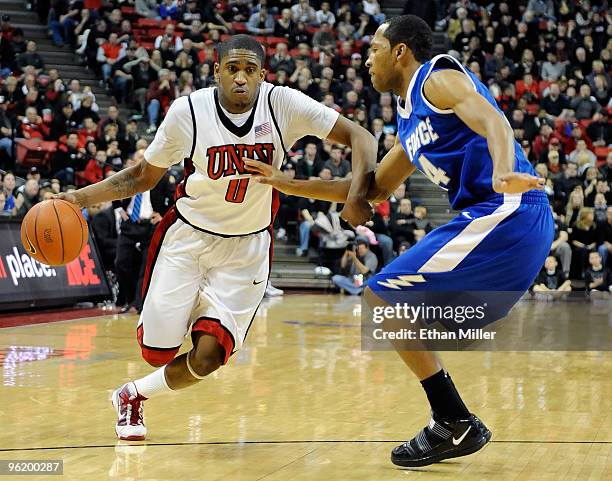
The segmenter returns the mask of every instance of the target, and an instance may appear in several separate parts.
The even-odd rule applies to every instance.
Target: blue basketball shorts
[[[542,267],[550,249],[554,233],[554,222],[546,195],[538,190],[522,194],[504,194],[465,209],[447,224],[433,230],[407,251],[385,267],[368,281],[368,287],[385,300],[401,298],[403,293],[422,291],[443,291],[450,292],[483,291],[514,292],[515,296],[506,297],[509,309],[532,284]]]

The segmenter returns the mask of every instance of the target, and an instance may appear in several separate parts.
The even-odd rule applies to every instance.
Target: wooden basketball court
[[[411,437],[429,421],[428,405],[422,389],[394,352],[365,352],[361,351],[359,299],[329,295],[293,295],[265,301],[250,331],[246,347],[231,359],[227,366],[194,388],[149,400],[144,407],[149,434],[146,443],[119,443],[114,433],[115,416],[109,398],[111,391],[124,382],[153,370],[141,359],[135,336],[136,316],[110,316],[0,329],[0,351],[3,365],[0,410],[0,459],[64,460],[64,477],[26,476],[22,479],[119,480],[327,481],[462,480],[555,480],[612,480],[612,354],[608,352],[480,352],[444,353],[444,360],[469,408],[478,414],[493,431],[493,442],[477,454],[418,469],[399,469],[388,461],[391,447]],[[585,309],[585,303],[549,303],[536,314],[550,316]],[[534,303],[525,303],[520,309],[535,309]],[[609,308],[601,320],[608,323]]]

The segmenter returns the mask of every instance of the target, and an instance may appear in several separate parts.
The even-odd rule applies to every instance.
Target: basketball
[[[46,265],[62,265],[68,263],[77,257],[88,240],[88,228],[85,219],[76,205],[60,199],[51,199],[36,204],[27,214],[24,218],[21,227],[21,241],[27,253],[33,258]]]

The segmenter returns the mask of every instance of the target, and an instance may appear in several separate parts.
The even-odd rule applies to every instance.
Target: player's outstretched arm
[[[78,190],[72,193],[61,193],[54,197],[79,205],[81,208],[100,203],[109,201],[122,199],[130,197],[140,192],[144,192],[154,187],[167,171],[167,169],[154,166],[143,160],[135,165],[125,169],[100,182]]]
[[[188,97],[184,96],[176,99],[171,105],[145,154],[139,151],[135,157],[136,164],[117,173],[101,182],[86,187],[70,194],[59,194],[58,197],[83,207],[103,202],[128,198],[138,193],[147,191],[156,186],[171,165],[178,163],[182,160],[192,143],[194,132]]]
[[[342,179],[330,180],[314,179],[304,180],[292,179],[287,176],[281,171],[272,165],[254,159],[243,158],[244,163],[247,170],[255,181],[273,187],[284,194],[333,202],[344,203],[347,198],[351,183],[351,179]]]
[[[535,189],[543,189],[544,185],[543,180],[528,174],[514,172],[515,152],[513,131],[504,116],[498,111],[481,95],[475,90],[471,81],[464,73],[454,70],[440,70],[431,74],[424,84],[424,93],[430,103],[440,109],[445,110],[451,109],[468,127],[478,134],[486,138],[490,154],[493,160],[493,189],[500,193],[520,193]]]
[[[351,146],[352,152],[352,175],[349,189],[341,216],[351,224],[355,226],[365,223],[371,217],[371,209],[366,197],[370,182],[370,174],[376,169],[377,143],[373,135],[359,125],[340,115],[334,126],[328,135],[327,139],[339,144]]]
[[[255,180],[263,184],[270,185],[285,194],[334,202],[345,203],[348,196],[351,183],[350,179],[330,180],[315,179],[305,180],[291,179],[278,169],[263,162],[245,158],[243,159],[248,170],[253,173]],[[402,182],[415,171],[416,167],[410,162],[404,152],[400,143],[396,140],[394,147],[385,155],[376,171],[368,173],[368,189],[365,197],[368,202],[376,203],[387,199]]]
[[[416,170],[416,166],[409,160],[400,142],[399,135],[396,135],[395,144],[387,154],[382,159],[375,173],[374,178],[369,187],[367,197],[370,202],[375,203],[384,201]]]

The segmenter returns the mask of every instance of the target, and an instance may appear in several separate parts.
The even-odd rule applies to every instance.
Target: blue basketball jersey
[[[502,112],[484,84],[472,73],[461,65],[456,59],[448,55],[439,55],[424,64],[415,72],[408,89],[404,106],[398,98],[397,118],[399,138],[410,161],[434,183],[447,191],[452,209],[462,209],[486,201],[503,201],[503,196],[495,192],[492,187],[493,162],[489,152],[486,139],[472,130],[451,110],[441,110],[432,105],[426,98],[423,91],[424,84],[433,71],[450,68],[465,73],[473,84],[475,90],[486,99],[503,116]],[[536,173],[525,157],[519,144],[515,140],[515,159],[514,172]]]

